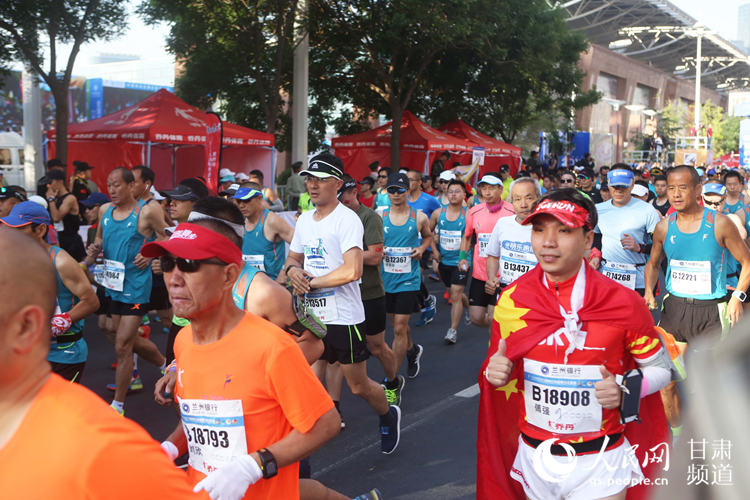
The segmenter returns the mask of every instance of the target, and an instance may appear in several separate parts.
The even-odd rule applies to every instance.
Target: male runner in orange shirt
[[[171,464],[159,447],[137,424],[112,412],[105,402],[78,384],[73,384],[52,373],[46,358],[49,350],[50,322],[55,306],[55,272],[50,258],[40,245],[22,232],[0,226],[0,325],[0,366],[0,430],[0,497],[5,498],[59,500],[68,499],[115,499],[152,498],[167,499],[206,498],[192,494],[185,474]]]

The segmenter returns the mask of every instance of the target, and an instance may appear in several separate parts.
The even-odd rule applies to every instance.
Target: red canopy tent
[[[409,111],[405,111],[401,121],[401,134],[400,138],[401,158],[399,166],[428,173],[432,162],[442,151],[461,152],[468,152],[469,156],[476,144],[460,138],[453,137],[428,126]],[[344,163],[346,172],[358,180],[370,174],[368,165],[375,161],[379,161],[381,165],[390,165],[390,146],[392,121],[379,127],[360,133],[331,139],[334,152]]]
[[[107,174],[118,165],[130,167],[141,164],[149,166],[156,172],[156,188],[163,189],[172,187],[180,180],[187,177],[203,175],[205,162],[204,147],[206,140],[206,113],[186,103],[167,90],[161,89],[137,104],[95,120],[79,123],[71,123],[68,128],[68,159],[85,161],[94,167],[92,179],[105,191]],[[228,168],[236,172],[248,172],[256,168],[264,172],[264,177],[271,184],[275,178],[275,166],[276,154],[273,135],[225,122],[223,126],[222,168]],[[56,149],[56,131],[51,129],[48,133],[48,158],[54,157]]]
[[[484,164],[480,169],[480,178],[486,171],[497,171],[501,164],[507,164],[510,168],[511,175],[515,176],[520,169],[522,160],[521,157],[521,148],[505,143],[477,131],[461,120],[459,119],[454,121],[446,123],[439,128],[439,130],[454,137],[470,141],[485,149],[485,155]],[[471,153],[466,154],[458,154],[455,161],[459,161],[462,165],[467,164],[471,164]],[[454,161],[452,156],[451,161]]]

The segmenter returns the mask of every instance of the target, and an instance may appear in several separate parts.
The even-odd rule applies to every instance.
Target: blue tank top
[[[386,210],[383,215],[384,239],[384,256],[381,266],[383,280],[386,293],[396,293],[419,290],[421,279],[419,261],[412,259],[411,254],[412,249],[419,246],[419,232],[417,226],[417,213],[416,209],[411,209],[409,217],[405,224],[398,226],[392,224],[390,220],[390,210]]]
[[[256,274],[261,271],[253,267],[249,266],[244,266],[241,273],[232,289],[232,295],[235,305],[240,309],[244,310],[246,298],[250,285]]]
[[[123,220],[116,220],[113,216],[114,205],[110,206],[101,220],[102,227],[103,249],[105,261],[113,261],[115,266],[124,270],[124,280],[121,291],[109,288],[105,288],[107,296],[117,301],[130,304],[144,304],[149,301],[152,285],[152,276],[150,266],[140,270],[134,265],[133,261],[143,245],[154,238],[152,237],[145,237],[138,232],[138,219],[145,202],[139,200],[129,215]],[[109,268],[109,263],[105,263]]]
[[[727,286],[735,290],[738,284],[738,279],[741,269],[741,267],[739,263],[730,252],[727,252],[727,262],[725,267],[726,273],[726,280]]]
[[[725,205],[723,211],[724,214],[730,214],[745,209],[745,200],[744,193],[741,194],[737,203],[731,204],[725,202]]]
[[[390,206],[390,200],[386,190],[378,190],[375,202],[375,208]]]
[[[714,235],[716,211],[705,208],[699,229],[694,233],[682,233],[677,226],[676,213],[671,214],[668,219],[668,227],[665,239],[664,249],[668,265],[666,280],[666,288],[669,293],[676,296],[704,300],[723,298],[727,293],[726,250],[719,245]]]
[[[273,242],[266,239],[263,233],[263,229],[269,212],[266,208],[252,231],[246,230],[244,235],[242,248],[243,258],[245,262],[244,267],[253,267],[258,270],[263,271],[275,280],[280,272],[285,260],[285,252],[284,241]]]
[[[437,230],[439,234],[439,248],[441,256],[441,263],[446,266],[457,266],[459,261],[460,245],[466,224],[466,218],[467,208],[462,206],[457,220],[451,221],[447,219],[447,207],[442,207],[438,221]]]
[[[53,339],[51,342],[50,349],[47,359],[48,361],[63,364],[73,364],[85,362],[88,354],[87,342],[82,338],[74,342],[60,343]],[[57,305],[62,313],[70,311],[75,305],[77,301],[76,297],[64,284],[56,267],[55,263],[57,255],[60,251],[60,247],[52,246],[49,250],[49,254],[55,268],[55,272],[57,281]],[[72,325],[66,334],[82,333],[84,325],[84,320],[82,319],[72,324]]]

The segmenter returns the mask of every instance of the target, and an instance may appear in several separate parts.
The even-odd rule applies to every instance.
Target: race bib
[[[589,365],[572,365],[545,363],[524,358],[524,396],[527,422],[535,426],[553,433],[574,434],[600,431],[602,422],[602,408],[595,396],[594,383],[602,379],[599,366]]]
[[[621,263],[607,261],[602,264],[601,272],[606,276],[624,286],[634,291],[636,287],[636,279],[637,273],[635,264]]]
[[[691,296],[711,294],[711,263],[708,261],[689,261],[670,259],[670,266],[671,288],[674,293]]]
[[[502,242],[500,261],[500,282],[506,285],[514,281],[527,272],[536,266],[537,260],[531,248],[530,243],[514,242],[506,240]]]
[[[190,466],[206,475],[230,463],[235,456],[247,455],[247,444],[241,400],[216,400],[182,399],[178,398],[183,428],[187,440]]]
[[[455,230],[440,230],[439,237],[439,243],[442,250],[447,251],[456,251],[460,250],[460,244],[462,236],[462,232]]]
[[[264,259],[264,255],[249,255],[243,254],[242,259],[247,265],[260,271],[265,272]]]
[[[479,257],[483,258],[487,258],[487,247],[490,241],[491,233],[477,233],[477,244],[479,247]]]
[[[125,272],[125,268],[123,263],[113,260],[105,259],[103,264],[98,264],[95,268],[93,275],[95,280],[102,286],[109,289],[120,292],[123,291]]]
[[[412,269],[412,260],[411,255],[412,251],[412,247],[386,247],[384,251],[383,268],[386,273],[403,274],[411,273]]]
[[[303,300],[303,304],[307,307],[312,310],[315,315],[324,323],[330,322],[338,319],[338,313],[336,303],[335,291],[330,289],[325,290],[320,290],[312,292],[308,292]]]

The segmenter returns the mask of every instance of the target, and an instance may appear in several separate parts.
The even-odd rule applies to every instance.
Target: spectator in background
[[[540,166],[539,158],[539,154],[538,151],[531,151],[530,155],[526,162],[525,163],[528,171],[529,170],[530,170]]]
[[[367,167],[371,170],[370,171],[369,177],[375,182],[377,180],[378,172],[380,166],[379,161],[374,161]]]
[[[364,178],[358,182],[359,192],[358,201],[363,205],[371,209],[375,210],[374,203],[376,198],[373,193],[374,181],[372,177],[369,176]]]
[[[65,172],[66,166],[62,161],[56,158],[54,158],[47,161],[46,168],[47,174],[52,170],[60,170]],[[46,198],[46,193],[47,185],[50,182],[45,174],[37,183],[37,187],[36,191],[39,196]]]
[[[582,167],[591,169],[593,172],[595,165],[595,163],[589,152],[588,152],[584,154],[583,158],[577,161],[575,165],[578,166],[582,166]]]
[[[444,150],[437,159],[432,163],[430,171],[430,176],[433,178],[437,178],[440,174],[445,168],[445,164],[450,158],[450,152]]]
[[[306,192],[304,177],[300,174],[303,164],[300,160],[291,165],[292,174],[289,177],[286,184],[286,191],[288,202],[288,210],[296,211],[298,206],[301,195]]]
[[[236,174],[230,170],[226,168],[222,168],[219,173],[218,192],[226,191],[230,186],[236,182]]]

